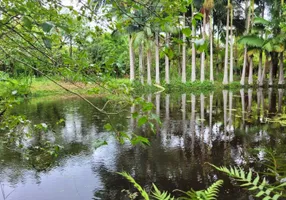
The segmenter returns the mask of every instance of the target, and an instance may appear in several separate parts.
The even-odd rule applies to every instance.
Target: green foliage
[[[191,190],[187,192],[182,192],[188,196],[186,197],[180,197],[179,200],[216,200],[218,196],[219,191],[219,187],[221,187],[223,183],[223,181],[221,180],[219,180],[214,183],[208,188],[206,190],[202,190],[198,191]]]
[[[176,200],[174,199],[183,200],[216,200],[218,196],[219,188],[220,187],[222,186],[223,182],[222,180],[219,180],[213,184],[208,188],[206,190],[194,191],[192,188],[191,190],[186,192],[178,190],[175,190],[181,192],[187,196],[176,198],[171,195],[171,194],[166,191],[160,191],[154,183],[152,184],[153,188],[152,194],[148,195],[146,191],[133,179],[131,175],[125,172],[120,172],[122,173],[117,173],[119,174],[126,178],[129,182],[131,182],[145,200],[149,200],[151,198],[158,200]]]
[[[226,173],[228,176],[232,178],[238,182],[239,186],[247,188],[250,191],[254,193],[257,198],[263,197],[264,200],[275,200],[282,196],[280,189],[285,187],[286,183],[279,184],[278,186],[275,186],[268,184],[265,178],[261,178],[258,173],[252,172],[254,171],[250,169],[247,173],[244,169],[236,167],[229,167],[229,168],[222,166],[223,167],[218,167],[214,165],[210,164],[213,167],[219,171]]]
[[[132,178],[132,176],[125,172],[120,172],[122,173],[117,173],[119,174],[125,178],[131,183],[135,186],[134,187],[138,190],[141,195],[145,200],[149,200],[149,196],[145,190]]]

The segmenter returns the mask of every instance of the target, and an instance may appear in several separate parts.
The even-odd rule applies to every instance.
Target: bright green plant
[[[145,200],[155,199],[156,200],[191,200],[216,200],[218,196],[219,188],[220,187],[222,186],[223,182],[222,180],[219,180],[213,184],[208,188],[205,190],[196,191],[192,189],[186,192],[179,190],[175,190],[181,192],[186,195],[178,198],[174,197],[169,193],[166,191],[160,191],[154,183],[153,186],[153,191],[149,194],[133,179],[131,175],[125,172],[118,173],[126,178],[129,182],[133,184],[134,186]]]
[[[265,178],[260,177],[259,174],[250,169],[249,171],[245,171],[244,169],[236,167],[230,167],[228,168],[224,166],[218,167],[214,165],[210,164],[213,167],[219,171],[220,171],[226,174],[237,182],[240,187],[243,187],[250,191],[254,193],[256,198],[262,198],[263,196],[263,200],[275,200],[282,196],[282,194],[281,189],[285,188],[286,184],[286,183],[283,183],[276,186],[268,183]]]

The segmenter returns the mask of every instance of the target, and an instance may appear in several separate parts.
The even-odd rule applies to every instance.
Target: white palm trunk
[[[140,81],[143,86],[144,82],[144,78],[143,61],[144,56],[143,53],[144,52],[143,49],[143,44],[141,43],[139,47],[139,73]]]
[[[279,80],[278,84],[280,85],[284,84],[284,74],[283,70],[284,66],[283,59],[283,52],[280,53],[279,62]]]
[[[160,58],[159,53],[159,35],[157,31],[155,34],[155,53],[156,69],[156,84],[160,84],[160,76],[159,61]]]
[[[187,35],[183,34],[183,38],[182,53],[182,83],[186,83],[186,36]],[[185,27],[185,12],[183,15],[183,23],[182,25],[184,29]]]
[[[165,80],[166,84],[170,84],[170,79],[169,64],[169,59],[168,55],[165,55]],[[169,47],[169,33],[166,33],[166,37],[165,41],[166,39],[165,43],[166,41],[166,46]]]
[[[246,72],[247,58],[248,57],[247,52],[247,47],[245,44],[244,49],[244,59],[242,73],[240,84],[243,85],[245,85],[245,76]],[[250,24],[250,16],[251,12],[250,11],[250,7],[249,9],[248,6],[249,0],[246,0],[245,3],[245,8],[248,8],[248,15],[247,13],[246,16],[247,20],[246,25],[246,34],[250,33],[249,32]]]
[[[135,78],[135,68],[134,53],[133,44],[133,40],[131,35],[129,35],[129,50],[130,66],[130,81],[133,82]]]
[[[196,79],[196,52],[194,40],[195,40],[196,34],[195,26],[192,22],[192,71],[191,80],[193,83]],[[191,20],[194,20],[194,6],[192,4],[193,19]]]
[[[210,80],[213,84],[214,80],[214,76],[213,63],[213,24],[212,19],[213,19],[211,16],[210,21],[209,33],[210,43]]]
[[[250,59],[249,64],[249,72],[248,83],[249,85],[253,85],[253,55],[251,55],[249,59]]]
[[[227,16],[226,33],[225,51],[225,57],[224,66],[224,70],[223,83],[224,85],[228,84],[228,54],[229,38],[229,20],[230,10],[229,6],[230,6],[228,2]]]
[[[203,82],[204,82],[205,78],[205,52],[204,50],[201,54],[201,68],[200,81]],[[206,12],[204,12],[203,22],[202,33],[202,38],[205,43],[206,37],[206,33],[205,35],[206,31],[205,32],[206,24]]]
[[[263,86],[263,77],[262,62],[263,54],[262,50],[260,50],[259,57],[259,61],[258,74],[258,78],[257,83],[259,87]]]
[[[231,28],[230,33],[230,71],[229,82],[232,83],[233,81],[233,60],[234,62],[233,53],[233,45],[234,41],[233,32],[233,9],[231,9],[231,19],[230,19],[231,21],[230,30]]]
[[[151,51],[149,48],[147,51],[147,84],[150,85],[152,84],[151,73],[151,68],[152,62],[151,58],[152,59],[151,55]]]

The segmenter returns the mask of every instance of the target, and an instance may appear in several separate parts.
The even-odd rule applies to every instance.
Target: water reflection
[[[120,191],[125,188],[133,191],[133,187],[116,173],[123,170],[128,172],[149,191],[153,181],[160,189],[171,191],[177,188],[187,190],[191,188],[202,189],[208,186],[219,178],[223,178],[218,172],[203,163],[208,162],[218,165],[248,165],[257,167],[254,162],[256,158],[248,150],[257,147],[266,147],[279,148],[285,144],[284,136],[278,133],[283,133],[284,129],[277,124],[267,124],[266,119],[281,114],[285,114],[284,95],[284,89],[270,89],[264,90],[260,88],[256,90],[250,89],[234,92],[225,90],[208,94],[148,94],[146,100],[155,104],[154,112],[161,118],[162,126],[156,125],[158,131],[155,135],[144,125],[141,130],[136,126],[137,122],[132,117],[132,113],[141,111],[136,107],[132,106],[129,113],[124,113],[118,116],[107,117],[89,108],[85,103],[78,99],[74,99],[67,101],[58,100],[53,102],[26,103],[19,106],[15,112],[26,114],[34,123],[47,122],[53,124],[61,118],[65,119],[65,124],[58,127],[53,127],[55,133],[48,133],[47,137],[53,142],[62,145],[64,149],[57,163],[53,163],[52,168],[43,172],[39,172],[25,164],[23,156],[6,148],[0,142],[0,182],[5,185],[5,193],[15,190],[8,199],[42,199],[43,195],[47,199],[126,199],[126,195]],[[110,121],[124,131],[137,132],[150,138],[151,143],[150,147],[134,146],[128,144],[120,145],[102,126]],[[228,178],[224,178],[225,182],[219,199],[246,199],[240,189],[233,187]],[[100,138],[104,138],[110,145],[94,149],[93,142]],[[95,99],[91,100],[98,105],[103,105],[105,100]],[[42,138],[34,138],[35,142],[40,142]]]

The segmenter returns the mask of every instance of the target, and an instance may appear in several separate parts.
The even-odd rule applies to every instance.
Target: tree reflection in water
[[[108,120],[105,116],[87,107],[85,103],[78,99],[74,99],[70,101],[59,101],[22,104],[13,112],[18,113],[24,112],[33,123],[48,122],[52,124],[61,118],[65,119],[65,123],[59,127],[54,127],[56,133],[49,133],[51,140],[64,147],[62,154],[47,172],[38,173],[33,169],[25,165],[19,152],[14,152],[0,144],[0,181],[6,185],[8,189],[15,188],[15,192],[9,198],[15,199],[25,196],[32,200],[38,198],[43,192],[48,199],[58,199],[63,198],[78,199],[79,197],[75,189],[75,185],[80,196],[86,199],[96,198],[103,199],[123,199],[127,197],[120,190],[129,189],[133,192],[133,187],[115,172],[124,171],[128,172],[142,185],[149,191],[153,182],[162,190],[172,191],[177,188],[184,190],[205,188],[215,181],[220,177],[225,180],[224,187],[221,191],[220,199],[245,199],[247,194],[232,185],[227,177],[220,176],[222,175],[203,163],[208,162],[218,165],[232,165],[261,167],[256,161],[257,157],[248,151],[257,147],[265,147],[277,149],[282,149],[286,142],[282,133],[286,130],[278,124],[265,123],[266,119],[286,112],[284,101],[284,89],[266,89],[259,88],[255,90],[251,89],[234,92],[225,90],[208,94],[148,94],[146,99],[150,102],[155,102],[154,112],[161,118],[162,126],[157,125],[157,134],[152,133],[147,126],[137,127],[135,119],[130,118],[130,114],[135,111],[140,112],[137,107],[131,107],[129,112],[111,118],[113,124],[119,124],[120,130],[132,131],[150,138],[151,143],[150,147],[134,146],[129,144],[119,145],[103,127]],[[109,145],[94,149],[92,145],[94,140],[104,138],[108,141]],[[93,99],[94,103],[101,106],[104,101]],[[63,184],[71,179],[73,184]],[[39,142],[40,138],[34,138],[35,142]],[[65,178],[70,176],[74,179]]]

